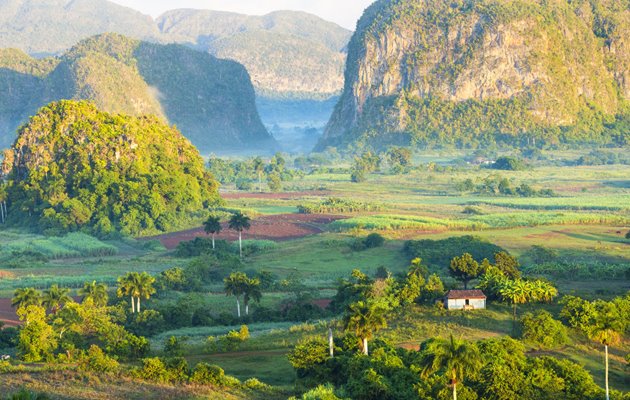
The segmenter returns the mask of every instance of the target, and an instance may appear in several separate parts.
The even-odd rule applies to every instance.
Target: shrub
[[[332,384],[328,383],[324,385],[320,385],[313,389],[303,394],[299,399],[300,400],[343,400],[336,396],[334,387]],[[298,400],[296,397],[292,397],[288,400]]]
[[[106,355],[101,348],[93,344],[88,350],[87,354],[82,357],[79,362],[79,368],[85,371],[89,371],[99,373],[109,373],[116,372],[120,367],[118,362],[114,359]]]
[[[185,358],[181,357],[171,357],[163,360],[165,366],[168,372],[170,381],[181,382],[185,382],[188,380],[190,373],[190,369],[188,363]]]
[[[190,378],[191,382],[199,384],[222,386],[233,386],[238,384],[238,379],[225,375],[224,370],[218,366],[205,363],[202,362],[196,365]]]
[[[517,171],[525,169],[526,165],[520,159],[513,157],[499,157],[491,166],[492,169],[503,170]]]
[[[146,358],[142,360],[142,368],[136,370],[135,375],[139,378],[154,382],[163,383],[167,382],[169,379],[169,374],[163,362],[157,356],[152,358]]]
[[[625,236],[626,239],[630,240],[630,231],[628,231]]]
[[[529,313],[525,314],[521,320],[522,330],[522,335],[523,339],[547,348],[553,348],[559,346],[568,342],[568,339],[566,327],[559,321],[555,320],[550,313],[544,310],[540,310],[533,314]]]
[[[380,247],[384,244],[385,240],[384,237],[377,233],[371,233],[365,238],[364,243],[366,248],[373,248]]]
[[[248,388],[249,389],[257,391],[268,392],[273,390],[273,387],[269,385],[262,382],[255,378],[249,378],[251,379],[247,379],[244,383],[244,386]]]

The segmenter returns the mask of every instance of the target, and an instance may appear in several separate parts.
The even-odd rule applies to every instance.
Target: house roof
[[[474,290],[450,290],[446,295],[446,299],[486,299],[485,294],[480,290],[476,289]]]

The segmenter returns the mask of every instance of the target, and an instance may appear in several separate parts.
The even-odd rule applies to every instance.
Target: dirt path
[[[334,215],[306,214],[280,214],[265,216],[252,220],[250,229],[243,232],[243,239],[249,239],[283,241],[299,238],[316,234],[323,232],[326,225],[336,220],[345,218],[344,216]],[[174,249],[181,241],[188,241],[198,237],[208,237],[201,226],[193,229],[150,237],[145,239],[157,239],[168,249]],[[223,231],[215,237],[218,239],[233,240],[238,239],[238,233],[234,231],[229,230],[227,224],[223,224]]]

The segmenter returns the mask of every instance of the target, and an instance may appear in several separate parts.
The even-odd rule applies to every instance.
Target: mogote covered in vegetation
[[[627,0],[389,0],[221,2],[198,0],[195,9],[166,9],[163,2],[120,0],[0,0],[0,399],[62,399],[527,400],[630,400],[630,6]]]

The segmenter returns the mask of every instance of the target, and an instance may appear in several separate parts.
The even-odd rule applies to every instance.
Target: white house
[[[480,290],[450,290],[446,295],[444,299],[444,305],[446,309],[463,309],[467,310],[474,309],[486,309],[486,295]]]

